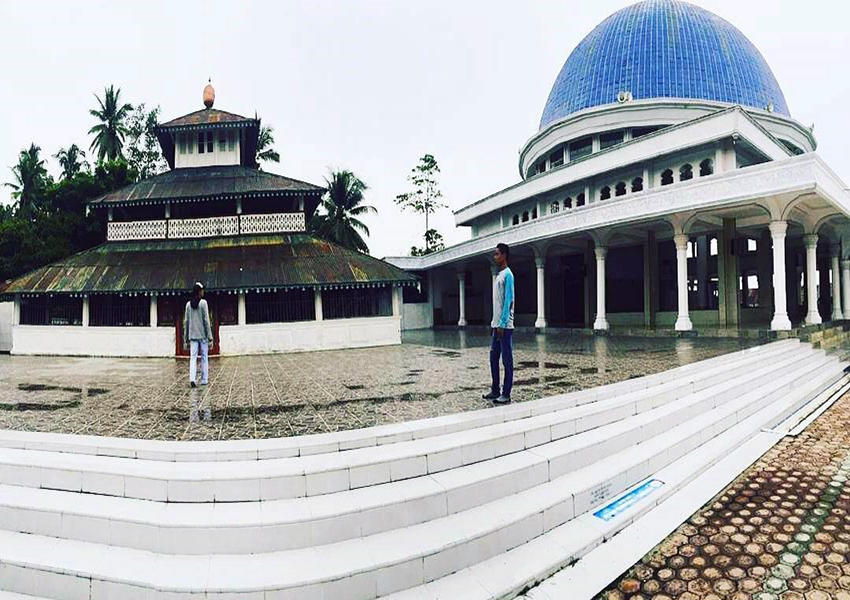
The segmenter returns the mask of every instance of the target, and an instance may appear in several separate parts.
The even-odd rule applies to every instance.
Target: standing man
[[[202,283],[198,282],[194,286],[192,298],[188,301],[185,307],[183,323],[183,340],[184,350],[188,344],[190,348],[189,379],[191,387],[196,387],[197,369],[197,359],[200,352],[202,367],[202,374],[201,385],[207,385],[209,376],[209,361],[208,356],[209,348],[213,343],[213,335],[207,301],[204,298],[204,289]]]
[[[493,289],[493,318],[491,323],[492,333],[490,355],[490,365],[492,381],[490,392],[482,397],[488,399],[500,404],[505,404],[511,402],[511,393],[513,381],[513,357],[512,336],[514,328],[514,277],[511,270],[507,265],[510,251],[508,245],[499,242],[493,256],[494,263],[499,268],[499,272],[495,279]],[[499,378],[500,380],[499,363],[500,355],[504,366],[505,372],[504,383],[500,393]]]

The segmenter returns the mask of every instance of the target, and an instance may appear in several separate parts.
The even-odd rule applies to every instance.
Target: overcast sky
[[[202,89],[210,76],[216,89],[216,107],[251,117],[256,111],[274,130],[282,162],[266,169],[321,185],[330,167],[350,169],[369,185],[367,199],[380,213],[369,220],[371,254],[378,256],[406,254],[412,244],[421,244],[423,218],[399,212],[392,199],[409,188],[405,177],[425,152],[435,155],[442,169],[441,188],[448,207],[432,221],[450,244],[469,238],[468,228],[455,228],[451,211],[518,181],[518,149],[535,132],[552,83],[571,50],[601,19],[632,2],[623,0],[561,1],[384,0],[380,1],[324,0],[264,2],[1,2],[0,7],[0,174],[0,181],[9,181],[19,151],[35,141],[47,156],[74,142],[88,150],[93,119],[87,113],[106,84],[119,86],[126,101],[160,106],[165,120],[202,108]],[[774,0],[770,3],[735,0],[698,0],[698,4],[732,22],[761,50],[781,85],[794,118],[806,125],[814,123],[820,153],[845,182],[850,181],[849,127],[846,115],[850,92],[848,70],[850,4],[820,0]],[[9,188],[0,188],[0,201],[9,203]],[[58,176],[58,164],[50,157],[50,171]]]

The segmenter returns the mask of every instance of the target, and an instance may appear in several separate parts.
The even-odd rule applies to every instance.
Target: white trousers
[[[208,353],[209,349],[207,340],[190,340],[190,355],[189,376],[190,382],[195,382],[197,375],[197,360],[200,348],[202,370],[202,384],[207,384],[209,377],[209,362]]]

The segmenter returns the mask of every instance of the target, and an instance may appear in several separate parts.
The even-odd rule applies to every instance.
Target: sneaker
[[[493,392],[495,391],[492,391],[487,394],[483,395],[482,398],[488,400],[496,400],[500,395],[499,391]]]
[[[190,383],[190,387],[192,388],[196,388],[197,386],[196,382],[192,381]]]
[[[493,401],[496,403],[499,404],[507,404],[511,402],[511,398],[508,396],[501,395]]]

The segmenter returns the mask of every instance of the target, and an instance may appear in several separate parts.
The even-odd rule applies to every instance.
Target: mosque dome
[[[709,11],[679,0],[645,0],[620,10],[603,21],[580,42],[567,59],[552,88],[540,121],[541,129],[571,114],[588,108],[626,101],[668,98],[715,101],[771,111],[791,117],[783,93],[769,66],[757,48],[733,25]]]

